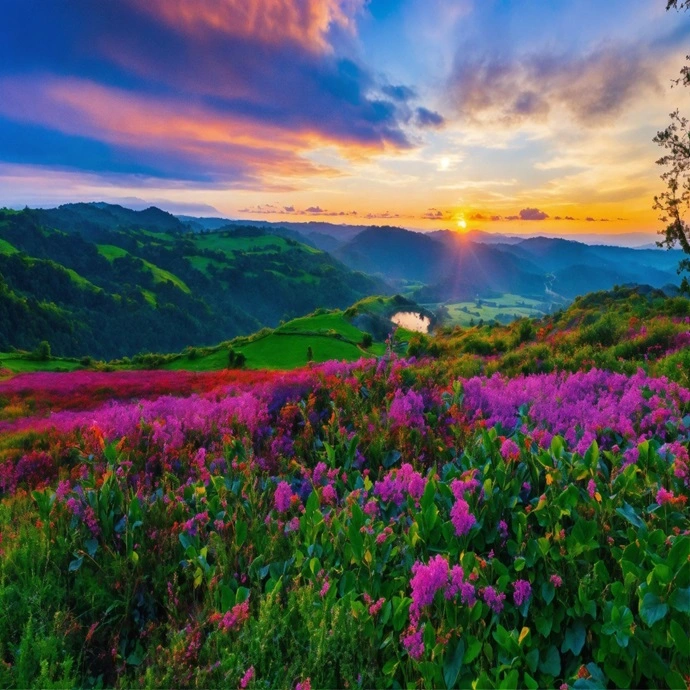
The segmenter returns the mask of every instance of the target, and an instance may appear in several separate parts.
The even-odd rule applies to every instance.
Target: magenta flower
[[[557,574],[553,574],[550,578],[550,581],[556,589],[562,586],[563,582],[562,578],[558,575]]]
[[[274,502],[276,510],[281,513],[286,512],[290,509],[291,499],[293,494],[290,485],[285,481],[281,481],[276,488],[274,496]]]
[[[423,640],[423,629],[410,632],[408,635],[402,637],[401,640],[404,647],[410,656],[412,658],[416,660],[420,659],[424,653],[425,647]]]
[[[501,455],[506,462],[516,460],[520,457],[520,449],[518,445],[511,439],[507,439],[502,443],[500,451]]]
[[[433,601],[436,592],[444,590],[447,584],[449,571],[449,566],[447,561],[438,553],[425,565],[418,561],[412,567],[413,578],[411,579],[412,597],[413,601],[411,607],[411,611],[418,614],[422,607],[430,605]]]
[[[660,487],[656,495],[656,502],[660,505],[664,505],[672,503],[675,497],[673,492],[665,489],[664,487]]]
[[[526,580],[521,579],[513,582],[514,592],[513,597],[515,605],[519,607],[529,599],[532,592],[530,583]]]
[[[242,678],[240,682],[240,687],[242,690],[246,689],[249,684],[253,679],[255,675],[254,667],[250,666],[245,673]]]
[[[459,499],[454,504],[450,514],[452,524],[454,525],[457,536],[463,536],[469,533],[471,529],[476,522],[476,517],[469,512],[469,504],[463,499]]]

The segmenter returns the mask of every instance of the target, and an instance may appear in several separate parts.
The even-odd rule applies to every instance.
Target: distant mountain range
[[[682,253],[586,244],[563,239],[506,237],[474,232],[463,234],[447,231],[420,233],[396,227],[340,225],[323,222],[281,223],[176,216],[154,207],[138,211],[102,202],[69,204],[55,208],[0,212],[0,351],[13,347],[32,349],[45,338],[57,354],[117,357],[143,351],[179,351],[187,345],[212,344],[308,313],[319,307],[343,308],[368,295],[400,292],[418,302],[429,305],[491,297],[506,293],[561,303],[583,293],[625,284],[644,283],[658,288],[680,282],[675,270]]]

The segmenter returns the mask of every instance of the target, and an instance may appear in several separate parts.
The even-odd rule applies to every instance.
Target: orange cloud
[[[310,50],[328,50],[328,34],[332,26],[338,26],[354,32],[354,16],[363,4],[363,0],[273,0],[145,0],[129,0],[136,9],[145,12],[179,32],[204,36],[209,30],[236,37],[248,37],[267,44],[292,43],[298,44]]]

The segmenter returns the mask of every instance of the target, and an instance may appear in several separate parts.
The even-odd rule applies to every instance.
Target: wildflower
[[[373,618],[379,613],[382,607],[385,602],[385,598],[381,597],[375,603],[371,604],[369,608],[369,613]]]
[[[507,439],[502,443],[500,451],[501,455],[506,462],[511,461],[517,460],[520,455],[520,450],[518,445],[511,439]]]
[[[504,520],[500,520],[498,524],[498,532],[504,542],[507,539],[508,535],[508,528],[507,524]]]
[[[513,597],[515,605],[519,607],[529,599],[532,592],[530,583],[526,580],[519,579],[513,583],[514,589]]]
[[[246,688],[253,679],[255,675],[255,671],[253,666],[250,666],[245,673],[240,681],[240,688],[243,690]]]
[[[279,512],[287,512],[290,508],[292,496],[292,491],[290,485],[285,481],[281,481],[277,486],[274,496],[275,509]]]
[[[219,630],[226,632],[238,628],[249,618],[249,601],[244,602],[236,605],[222,617],[219,623]]]
[[[407,635],[402,637],[401,640],[404,647],[410,656],[412,658],[416,660],[420,659],[424,653],[425,648],[423,640],[423,629],[415,630],[411,630]]]
[[[463,536],[469,533],[471,529],[476,522],[475,516],[469,512],[469,504],[463,499],[458,499],[451,510],[451,521],[454,525],[457,536]]]
[[[489,586],[484,589],[482,595],[485,602],[495,614],[500,614],[503,609],[506,596],[504,593],[497,593],[493,587]]]
[[[673,492],[667,490],[663,487],[660,487],[656,495],[656,501],[659,505],[672,504],[675,497]]]
[[[558,588],[562,586],[563,582],[562,578],[558,575],[554,574],[550,576],[550,580],[551,584],[556,588]]]
[[[327,595],[330,588],[330,583],[327,578],[324,582],[320,591],[320,596],[323,598]]]
[[[436,592],[443,590],[446,586],[448,578],[449,568],[448,562],[439,554],[429,560],[431,561],[426,565],[418,561],[412,567],[413,577],[410,584],[412,589],[411,595],[413,600],[411,610],[418,613],[424,606],[430,605],[433,601]]]

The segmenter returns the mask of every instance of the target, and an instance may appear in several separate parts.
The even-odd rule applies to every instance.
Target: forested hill
[[[156,208],[137,213],[121,207],[95,204],[74,204],[50,210],[0,211],[0,351],[14,347],[31,350],[46,339],[55,354],[76,356],[87,354],[108,359],[144,351],[175,351],[191,344],[213,343],[310,312],[317,307],[345,307],[367,295],[389,291],[382,282],[351,270],[326,253],[292,239],[272,235],[261,229],[239,226],[211,233],[191,234],[178,219]]]

